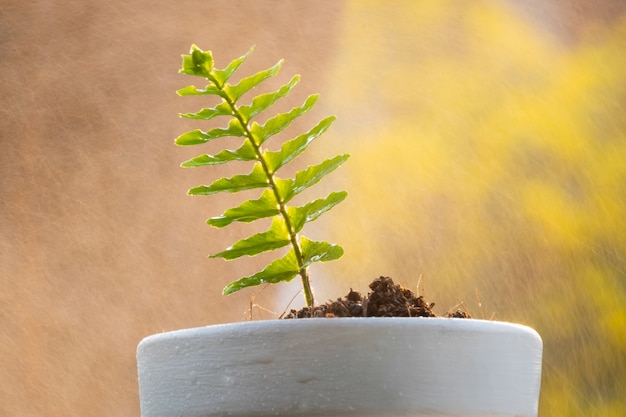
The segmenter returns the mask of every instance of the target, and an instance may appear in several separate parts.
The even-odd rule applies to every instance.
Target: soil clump
[[[284,319],[350,317],[436,317],[433,308],[435,304],[427,302],[422,295],[416,295],[410,290],[394,283],[391,278],[381,276],[370,283],[369,287],[372,291],[365,296],[351,289],[346,296],[312,307],[305,307],[299,310],[292,310],[283,317]],[[467,310],[454,310],[446,313],[443,317],[466,318],[472,318]]]

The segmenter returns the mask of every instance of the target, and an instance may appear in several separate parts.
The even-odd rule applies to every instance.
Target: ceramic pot
[[[541,377],[542,343],[540,336],[531,328],[509,323],[468,319],[430,318],[326,318],[320,319],[281,320],[236,323],[189,329],[153,335],[140,342],[137,352],[141,417],[278,416],[377,416],[381,417],[426,416],[536,417]]]

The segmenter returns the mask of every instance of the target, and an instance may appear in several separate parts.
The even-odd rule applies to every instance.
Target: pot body
[[[536,417],[541,376],[542,342],[538,334],[528,327],[509,323],[478,320],[439,318],[332,318],[248,322],[189,329],[153,335],[142,340],[137,351],[140,399],[142,417],[275,416],[376,416],[380,417],[435,416]]]

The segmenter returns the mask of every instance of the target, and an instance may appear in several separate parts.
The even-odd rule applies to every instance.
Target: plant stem
[[[224,92],[223,98],[227,102],[233,113],[234,117],[238,120],[242,127],[245,135],[252,145],[255,152],[257,161],[259,162],[268,181],[268,186],[271,189],[278,204],[279,212],[285,223],[289,236],[289,240],[294,252],[299,269],[298,273],[301,278],[304,296],[307,307],[313,307],[315,302],[313,293],[307,268],[304,265],[304,257],[298,239],[297,233],[296,233],[288,215],[286,206],[275,182],[273,173],[269,169],[267,162],[263,156],[263,151],[260,144],[256,140],[250,129],[248,122],[242,116],[233,100],[229,97],[223,89],[223,86],[218,84],[212,79],[217,87]]]

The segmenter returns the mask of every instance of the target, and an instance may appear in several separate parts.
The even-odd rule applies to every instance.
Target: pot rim
[[[172,337],[194,337],[205,333],[209,334],[213,332],[261,331],[268,330],[298,328],[309,326],[313,328],[327,328],[360,327],[365,326],[369,327],[392,326],[396,325],[422,327],[434,326],[439,327],[443,326],[455,330],[492,332],[497,331],[512,331],[528,333],[541,340],[540,335],[532,328],[526,325],[514,322],[469,318],[427,317],[337,317],[333,318],[276,319],[223,323],[165,331],[147,336],[139,343],[138,349],[145,344]]]

